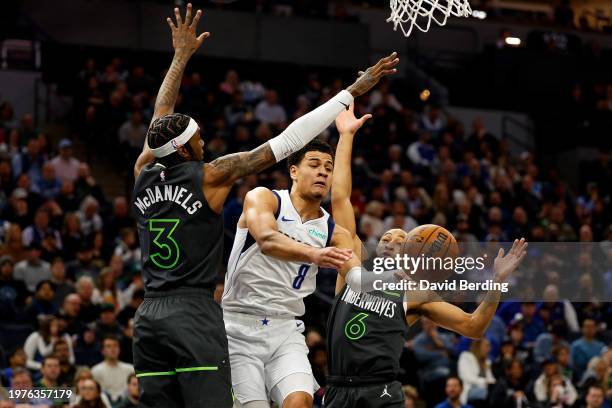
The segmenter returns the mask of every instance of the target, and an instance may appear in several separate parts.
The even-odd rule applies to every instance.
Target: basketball
[[[450,257],[453,258],[457,256],[458,252],[457,242],[454,236],[445,228],[434,224],[427,224],[415,228],[410,231],[406,239],[402,253],[415,257],[423,255],[427,257],[442,258]]]

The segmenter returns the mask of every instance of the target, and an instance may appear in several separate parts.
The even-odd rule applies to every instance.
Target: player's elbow
[[[263,255],[271,255],[276,249],[277,245],[274,238],[276,232],[272,231],[264,231],[258,236],[256,240],[259,247]]]
[[[486,332],[487,326],[481,325],[474,321],[473,322],[474,316],[471,314],[470,318],[464,326],[460,329],[460,334],[471,339],[479,339],[483,338]]]

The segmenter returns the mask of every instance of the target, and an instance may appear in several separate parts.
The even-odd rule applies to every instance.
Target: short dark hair
[[[150,148],[154,149],[162,146],[182,133],[188,126],[190,122],[190,117],[184,114],[178,113],[172,113],[163,116],[153,121],[147,132],[146,137]],[[176,151],[169,155],[161,158],[156,158],[156,161],[167,167],[170,167],[185,161]],[[193,155],[193,152],[187,143],[184,147]]]
[[[589,386],[586,393],[587,394],[587,396],[591,389],[596,389],[602,392],[603,393],[605,397],[605,392],[602,386],[598,384],[593,384]]]
[[[127,384],[129,384],[131,382],[132,378],[137,378],[136,374],[135,373],[131,373],[128,377],[127,380]]]
[[[49,356],[45,356],[42,361],[42,366],[45,366],[46,362],[51,359],[57,360],[59,364],[59,358],[57,356],[53,355],[47,355]]]
[[[313,151],[317,151],[329,154],[332,156],[332,161],[334,158],[334,152],[332,146],[328,143],[319,137],[317,137],[310,142],[300,150],[287,158],[287,169],[289,169],[294,165],[299,165],[302,160],[307,152]]]
[[[64,345],[68,346],[68,345],[67,341],[62,338],[61,338],[57,340],[56,341],[53,345],[53,351],[55,352],[60,345]]]
[[[105,343],[108,340],[116,342],[118,344],[120,344],[120,341],[118,337],[114,335],[110,334],[105,336],[104,336],[101,343],[103,347]]]
[[[453,379],[458,381],[462,389],[463,387],[463,381],[458,376],[452,375],[446,378],[447,383],[449,380]]]

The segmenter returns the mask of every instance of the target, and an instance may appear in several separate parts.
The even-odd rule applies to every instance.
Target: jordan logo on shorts
[[[388,392],[387,387],[389,386],[385,385],[385,387],[381,395],[380,394],[380,398],[387,396],[385,397],[391,397],[391,396]]]

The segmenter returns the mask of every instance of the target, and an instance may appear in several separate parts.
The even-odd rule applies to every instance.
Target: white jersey
[[[302,316],[306,310],[302,299],[313,293],[316,287],[316,276],[319,266],[312,264],[305,264],[280,260],[263,254],[247,228],[237,228],[235,239],[229,259],[222,302],[222,308],[226,311],[267,316]],[[276,215],[278,231],[299,242],[318,248],[328,247],[334,227],[334,222],[328,212],[321,208],[323,216],[303,223],[299,214],[293,206],[288,190],[273,190],[279,203]]]

